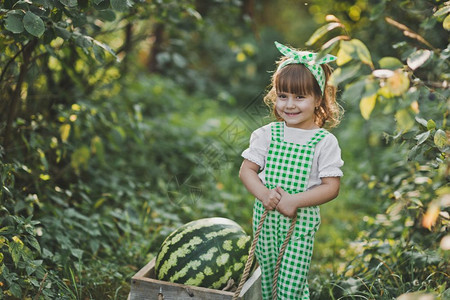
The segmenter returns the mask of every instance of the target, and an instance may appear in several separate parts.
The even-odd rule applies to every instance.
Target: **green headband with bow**
[[[317,53],[310,52],[306,51],[299,51],[295,50],[277,42],[275,42],[277,49],[285,56],[289,58],[282,62],[279,66],[277,72],[283,68],[287,65],[292,64],[303,64],[313,75],[318,83],[320,88],[323,96],[325,85],[325,75],[323,70],[320,65],[333,61],[337,59],[337,57],[328,54],[317,61],[316,62]]]

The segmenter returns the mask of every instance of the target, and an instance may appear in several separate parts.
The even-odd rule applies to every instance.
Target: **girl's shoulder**
[[[319,143],[317,144],[316,149],[318,151],[328,151],[332,152],[338,150],[336,149],[340,149],[339,142],[336,136],[332,133],[326,130],[327,133]]]
[[[260,127],[255,130],[254,130],[252,134],[263,135],[268,135],[270,138],[271,132],[272,124],[274,124],[277,122],[273,122],[268,124],[267,124]]]

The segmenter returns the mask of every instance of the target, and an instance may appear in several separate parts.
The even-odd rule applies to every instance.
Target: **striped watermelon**
[[[225,218],[207,218],[193,221],[182,226],[170,234],[162,244],[156,259],[155,268],[156,275],[159,280],[216,289],[222,289],[231,277],[238,284],[244,268],[251,242],[251,239],[236,222]]]

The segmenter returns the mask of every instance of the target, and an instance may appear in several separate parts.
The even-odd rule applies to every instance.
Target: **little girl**
[[[332,69],[326,64],[337,58],[330,55],[316,61],[317,53],[295,50],[275,42],[277,48],[284,55],[278,64],[278,68],[272,77],[272,87],[264,100],[271,108],[278,122],[273,122],[254,131],[251,136],[249,148],[242,153],[244,159],[240,171],[240,177],[244,185],[256,198],[253,210],[253,228],[255,232],[264,210],[269,211],[262,227],[256,247],[255,253],[262,271],[262,289],[263,299],[272,299],[272,285],[275,266],[280,249],[285,239],[292,218],[297,215],[295,228],[282,258],[277,281],[277,299],[310,299],[307,279],[313,248],[314,237],[320,223],[319,205],[334,199],[338,196],[343,163],[337,138],[321,127],[331,128],[338,125],[341,111],[336,101],[336,88],[326,85]]]

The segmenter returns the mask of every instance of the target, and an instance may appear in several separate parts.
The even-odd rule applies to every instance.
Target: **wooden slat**
[[[162,291],[165,300],[231,300],[233,295],[232,292],[223,291],[174,283],[172,283],[155,279],[155,274],[154,270],[155,266],[155,259],[153,259],[133,276],[131,282],[131,291],[127,300],[157,300],[159,292]],[[246,300],[258,300],[262,299],[261,292],[261,281],[260,277],[261,273],[259,267],[246,282],[241,292],[239,299]]]

